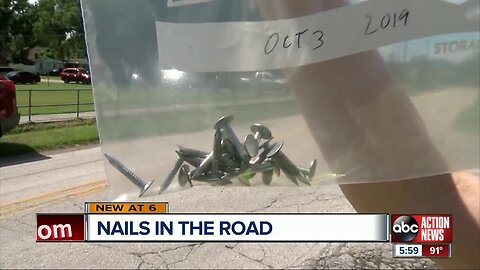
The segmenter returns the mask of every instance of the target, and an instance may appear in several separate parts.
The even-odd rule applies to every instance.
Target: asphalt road
[[[406,268],[436,268],[432,261],[425,259],[392,259],[392,244],[308,243],[289,244],[221,243],[183,243],[127,244],[35,243],[35,213],[48,213],[83,212],[83,201],[101,201],[111,198],[110,190],[102,179],[105,175],[100,149],[96,147],[77,151],[44,155],[44,159],[16,164],[3,162],[0,172],[0,189],[2,193],[0,207],[0,268],[97,268],[101,269],[120,268],[279,268],[291,269],[332,268],[356,269],[373,268],[389,269]],[[172,192],[161,195],[151,196],[144,199],[150,201],[169,201],[171,212],[352,212],[354,211],[342,194],[337,186],[332,184],[308,187],[221,187],[199,186],[179,192]]]

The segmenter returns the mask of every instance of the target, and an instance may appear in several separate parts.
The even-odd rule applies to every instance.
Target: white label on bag
[[[291,19],[257,22],[184,23],[156,22],[156,28],[161,69],[175,69],[194,72],[241,71],[267,70],[305,65],[341,57],[395,43],[428,36],[459,32],[479,31],[479,16],[470,16],[473,10],[478,10],[478,1],[468,1],[460,5],[438,0],[372,0],[311,15]]]

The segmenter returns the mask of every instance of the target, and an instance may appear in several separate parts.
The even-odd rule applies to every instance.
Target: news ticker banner
[[[397,251],[400,257],[403,251],[411,254],[427,254],[430,249],[418,246],[422,244],[448,244],[452,242],[452,215],[400,215],[378,214],[361,214],[279,213],[169,213],[168,203],[164,202],[155,203],[143,202],[115,203],[105,202],[86,202],[85,213],[47,214],[37,214],[37,242],[66,241],[109,242],[388,242],[417,244]],[[442,253],[450,249],[443,246]]]

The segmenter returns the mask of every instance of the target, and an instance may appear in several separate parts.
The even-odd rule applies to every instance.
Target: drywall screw
[[[317,161],[316,159],[312,161],[308,169],[306,169],[301,167],[297,167],[299,171],[303,173],[311,183],[311,179],[312,180],[316,170]]]
[[[215,176],[219,174],[219,165],[221,154],[221,145],[222,139],[220,131],[217,128],[214,134],[214,138],[212,155],[211,168],[211,173],[214,177]]]
[[[279,143],[277,142],[270,146],[269,145],[266,147],[269,147],[267,152],[266,155],[267,158],[270,158],[274,156],[278,153],[281,152],[281,148],[282,148],[284,143],[283,142]]]
[[[181,166],[184,161],[183,157],[180,155],[178,155],[178,156],[169,174],[168,174],[161,187],[159,193],[160,194],[168,188],[172,181],[175,176],[179,170]]]
[[[275,169],[274,168],[274,164],[268,161],[267,161],[260,164],[255,164],[251,165],[250,170],[255,173],[262,172]]]
[[[177,145],[179,149],[180,152],[185,156],[190,156],[198,158],[204,158],[209,154],[206,152],[194,149],[184,147],[180,145]]]
[[[271,183],[273,176],[273,170],[274,169],[262,172],[262,180],[264,184],[269,185]]]
[[[268,158],[276,165],[275,172],[278,175],[280,175],[280,169],[284,171],[286,176],[294,183],[297,185],[299,185],[298,181],[295,174],[295,170],[292,170],[292,168],[297,168],[290,165],[294,164],[281,152],[281,148],[283,147],[283,142],[279,143],[278,141],[271,146],[267,145],[268,149],[267,153],[265,156]],[[285,161],[284,159],[286,159],[286,163]],[[290,161],[290,163],[287,162]]]
[[[310,182],[306,179],[304,175],[301,174],[297,167],[282,151],[278,151],[272,158],[275,158],[278,162],[280,166],[281,169],[286,173],[290,180],[297,184],[298,182],[292,180],[292,177],[295,178],[308,185],[310,185]]]
[[[280,170],[284,172],[287,178],[297,185],[299,185],[299,183],[296,177],[293,176],[289,170],[289,168],[285,167],[278,159],[274,158],[270,158],[269,160],[273,163],[275,167],[274,171],[277,175],[278,177],[280,174]]]
[[[230,154],[228,155],[232,158],[238,157],[235,151],[235,148],[231,142],[227,140],[223,139],[221,145],[224,153]]]
[[[255,124],[250,127],[251,132],[253,133],[254,137],[258,142],[262,139],[268,139],[272,138],[272,136],[271,132],[268,128],[263,125],[259,124]]]
[[[273,166],[274,164],[273,172],[278,176],[280,176],[280,168],[278,164],[278,162],[275,162],[277,161],[270,159],[272,158],[268,158],[264,160],[272,163]]]
[[[273,146],[274,147],[280,147],[280,149],[283,145],[283,144],[280,146],[276,143],[272,146],[269,144],[272,139],[273,138],[269,138],[268,140],[263,143],[258,147],[263,150],[262,151],[252,162],[251,160],[251,164],[259,164],[263,162],[267,157],[267,155]]]
[[[239,140],[232,128],[231,129],[230,122],[233,120],[233,116],[229,115],[231,116],[225,116],[219,119],[215,125],[213,126],[216,130],[218,129],[222,131],[224,138],[228,140],[232,143],[241,159],[243,162],[247,162],[249,158],[248,159],[248,154],[245,150],[243,145]]]
[[[205,173],[211,165],[212,163],[214,152],[212,151],[193,172],[191,179],[197,180],[198,176]]]
[[[175,152],[184,159],[184,161],[197,168],[201,163],[202,161],[201,159],[196,157],[185,155],[183,155],[185,154],[179,151],[181,150],[176,150]]]
[[[274,168],[273,164],[269,162],[265,162],[265,163],[253,165],[248,168],[235,172],[228,174],[227,174],[221,178],[221,180],[225,180],[234,178],[238,178],[242,183],[246,185],[250,185],[250,183],[248,180],[252,177],[257,173],[266,171],[271,170],[275,169]]]
[[[123,174],[126,177],[134,184],[139,188],[140,188],[140,192],[138,196],[141,197],[151,185],[154,181],[155,180],[153,180],[149,182],[148,183],[144,181],[134,173],[118,160],[115,158],[106,154],[104,154],[110,164]]]
[[[241,166],[241,164],[235,160],[231,159],[231,157],[227,154],[222,154],[220,158],[220,166],[222,166],[222,168],[228,168],[233,169],[242,167]]]
[[[258,142],[254,137],[252,134],[248,134],[245,138],[245,142],[244,145],[246,151],[250,157],[254,157],[258,155],[259,150],[259,146]]]
[[[178,178],[180,186],[182,186],[186,185],[187,182],[189,182],[191,187],[193,187],[193,185],[189,176],[189,169],[188,165],[185,164],[181,166],[180,169],[178,176]]]
[[[193,174],[195,173],[195,170],[188,175],[190,175],[190,179],[195,181],[204,182],[216,182],[220,180],[221,178],[222,177],[214,176],[213,175],[206,173],[208,174],[198,175],[197,177],[193,178]]]

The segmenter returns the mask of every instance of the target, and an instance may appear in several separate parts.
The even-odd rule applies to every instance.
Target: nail
[[[201,164],[202,160],[202,159],[195,157],[187,155],[186,155],[179,150],[174,151],[185,160],[184,161],[188,163],[196,168],[197,167]]]
[[[291,177],[296,178],[305,184],[310,185],[310,182],[306,179],[304,175],[301,174],[297,167],[282,151],[278,151],[275,155],[275,159],[277,159],[280,165],[280,168],[286,173],[288,178],[293,181]],[[294,181],[294,183],[298,184],[298,181]]]
[[[271,147],[270,145],[266,154],[266,157],[269,158],[273,157],[275,155],[280,152],[281,148],[282,148],[284,143],[282,142],[275,142]]]
[[[268,128],[261,124],[255,124],[250,127],[251,132],[254,134],[254,138],[258,141],[260,141],[260,139],[268,139],[272,137],[271,131]]]
[[[208,174],[199,175],[194,178],[193,178],[192,172],[193,173],[195,172],[195,170],[190,173],[189,176],[190,174],[190,179],[195,181],[204,182],[212,183],[213,182],[218,182],[221,178],[222,177],[214,176],[213,175],[206,173]]]
[[[118,160],[115,158],[106,154],[104,154],[111,165],[117,169],[119,171],[126,177],[134,184],[139,188],[140,188],[140,192],[138,196],[141,197],[151,185],[154,181],[155,180],[153,180],[149,182],[148,183],[144,181],[134,173]]]
[[[189,177],[189,169],[188,165],[185,164],[181,166],[180,169],[178,176],[179,184],[181,186],[185,186],[187,182],[189,182],[191,187],[193,187],[193,185],[190,178]]]
[[[245,142],[244,145],[245,149],[250,157],[256,157],[259,151],[259,146],[258,142],[254,137],[252,134],[248,134],[245,138]]]
[[[233,119],[233,116],[229,115],[231,116],[225,116],[219,119],[215,125],[214,126],[215,129],[219,129],[222,133],[225,139],[229,140],[232,143],[241,159],[244,162],[248,162],[249,157],[247,152],[245,150],[243,145],[239,140],[235,133],[231,127],[230,124]]]
[[[268,162],[256,165],[249,166],[251,167],[240,171],[227,174],[220,179],[223,181],[228,180],[233,178],[237,178],[241,183],[245,185],[250,186],[251,184],[249,180],[257,173],[264,172],[264,171],[273,170],[274,166],[272,163]]]
[[[182,158],[182,156],[178,156],[169,174],[168,174],[161,187],[159,193],[160,194],[168,188],[172,181],[175,175],[176,175],[185,159]]]
[[[270,138],[261,145],[258,147],[263,150],[262,151],[251,163],[252,164],[259,164],[263,162],[267,157],[267,155],[273,147],[279,147],[281,148],[283,145],[283,143],[279,146],[278,143],[274,143],[271,147],[269,144],[269,142],[273,139],[271,138]]]
[[[194,149],[184,147],[180,145],[177,145],[179,149],[178,151],[180,151],[183,155],[188,156],[192,156],[198,158],[204,158],[209,154],[206,152]]]
[[[215,176],[220,174],[219,169],[219,165],[221,154],[221,142],[222,140],[220,130],[217,129],[215,132],[214,137],[211,166],[211,174]]]
[[[280,159],[272,156],[271,161],[274,165],[277,168],[275,172],[279,174],[279,172],[280,170],[284,172],[285,176],[294,183],[294,184],[299,185],[299,183],[297,179],[292,173],[290,170],[290,168],[286,166],[285,165],[283,162],[280,162]]]
[[[315,174],[317,162],[316,158],[315,160],[312,161],[308,169],[302,168],[303,167],[298,167],[298,170],[304,174],[310,182]]]
[[[213,159],[213,150],[202,162],[196,169],[190,179],[197,180],[198,176],[199,176],[205,173],[209,169]]]
[[[220,158],[219,166],[222,171],[230,171],[241,168],[241,163],[236,161],[236,160],[231,159],[231,157],[227,154],[222,154]]]
[[[231,142],[227,140],[223,139],[221,144],[222,148],[222,152],[227,154],[231,157],[229,158],[234,158],[238,157],[238,155],[235,150],[235,148]]]
[[[273,170],[270,170],[262,172],[262,180],[264,184],[269,185],[271,183],[273,176]]]

